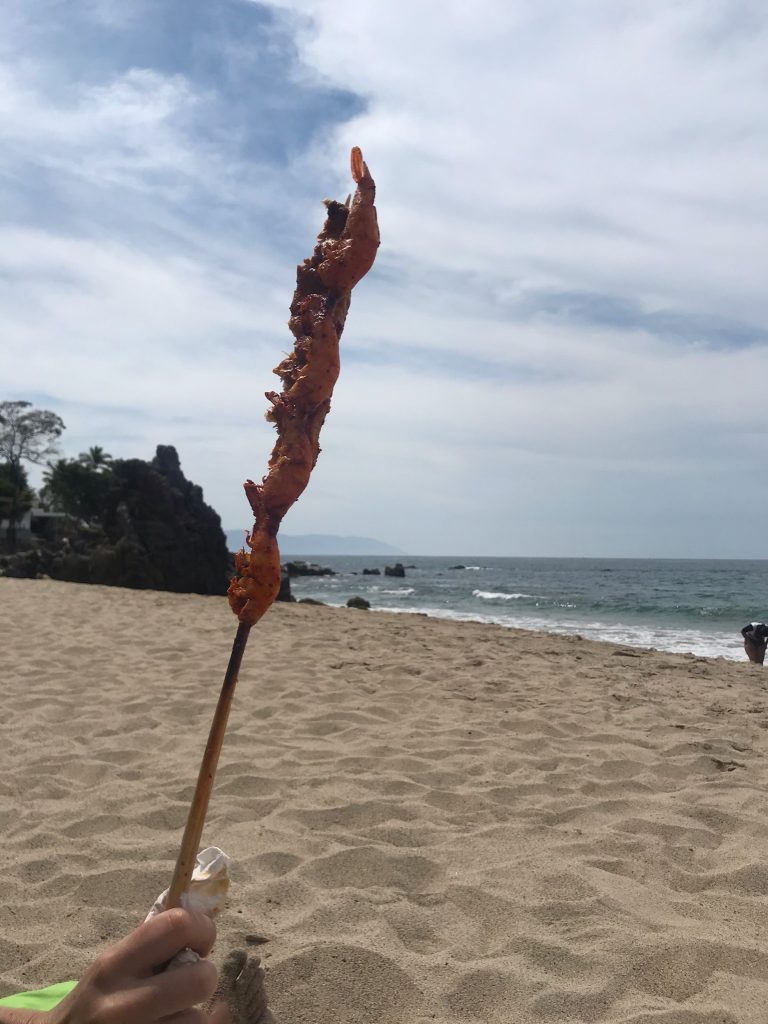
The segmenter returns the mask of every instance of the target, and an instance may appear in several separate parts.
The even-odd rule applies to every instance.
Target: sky
[[[355,290],[342,344],[342,371],[321,440],[323,451],[306,492],[285,518],[283,532],[374,536],[411,554],[765,558],[768,349],[768,8],[759,0],[424,0],[419,3],[331,0],[4,0],[0,40],[0,399],[26,399],[63,417],[62,456],[100,445],[114,456],[151,458],[157,444],[175,444],[183,467],[230,529],[250,525],[241,483],[264,474],[274,434],[263,418],[273,368],[293,345],[286,324],[297,264],[310,254],[323,220],[322,198],[347,196],[350,146],[360,145],[376,180],[382,244],[375,267]]]

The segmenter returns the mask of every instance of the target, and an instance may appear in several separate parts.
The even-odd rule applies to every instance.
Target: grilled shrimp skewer
[[[280,556],[276,537],[283,516],[304,491],[319,454],[319,434],[330,406],[333,389],[339,373],[339,343],[350,304],[351,290],[372,266],[380,242],[375,205],[375,184],[357,146],[351,152],[351,174],[357,186],[350,204],[326,200],[327,218],[312,255],[297,268],[297,284],[290,310],[289,327],[295,339],[294,350],[273,370],[283,383],[282,391],[265,393],[271,405],[266,416],[277,428],[277,438],[266,473],[259,485],[250,479],[243,485],[255,519],[253,529],[246,537],[247,547],[236,554],[236,571],[228,590],[229,602],[239,621],[230,659],[211,728],[167,903],[168,907],[178,906],[187,888],[201,838],[210,795],[243,654],[251,626],[261,618],[277,597],[280,585]]]

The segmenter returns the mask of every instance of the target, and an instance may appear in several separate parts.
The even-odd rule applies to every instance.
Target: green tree
[[[92,469],[99,470],[105,470],[111,465],[113,458],[110,454],[105,452],[101,446],[91,446],[87,452],[80,453],[78,458],[80,463]]]
[[[45,499],[57,510],[87,522],[104,517],[108,495],[111,487],[111,472],[102,472],[83,461],[71,459],[60,459],[55,462],[50,462],[43,476]]]
[[[9,462],[0,463],[0,519],[10,519],[12,510],[15,510],[15,521],[22,517],[32,506],[35,496],[33,491],[29,488],[27,475],[23,466],[12,466]]]
[[[39,465],[55,454],[58,440],[66,427],[60,417],[51,411],[35,409],[29,401],[2,401],[0,405],[0,460],[7,466],[7,477],[10,487],[7,518],[8,524],[6,538],[10,550],[16,550],[17,522],[25,510],[26,475],[23,470],[23,461]]]

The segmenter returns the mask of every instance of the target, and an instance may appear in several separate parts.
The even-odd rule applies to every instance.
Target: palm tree
[[[85,452],[79,454],[79,461],[90,468],[99,471],[109,466],[113,460],[111,454],[105,452],[101,446],[92,446]]]
[[[57,506],[57,492],[60,487],[60,483],[71,460],[60,458],[55,461],[49,461],[42,475],[43,485],[39,492],[39,497],[43,507],[49,509]]]
[[[106,457],[101,449],[92,449],[88,454],[77,459],[60,459],[55,462],[49,462],[46,470],[43,474],[44,487],[41,494],[47,504],[59,511],[78,519],[88,522],[102,515],[111,485],[111,473],[107,471],[107,463],[103,461]],[[98,463],[100,468],[93,468]]]

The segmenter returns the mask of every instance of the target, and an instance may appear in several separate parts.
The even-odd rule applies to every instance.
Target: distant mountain
[[[300,535],[286,535],[281,533],[278,537],[281,555],[402,555],[406,553],[400,549],[372,538],[353,536],[344,536],[320,534]],[[245,534],[245,530],[226,530],[228,548],[234,551],[243,546]]]

